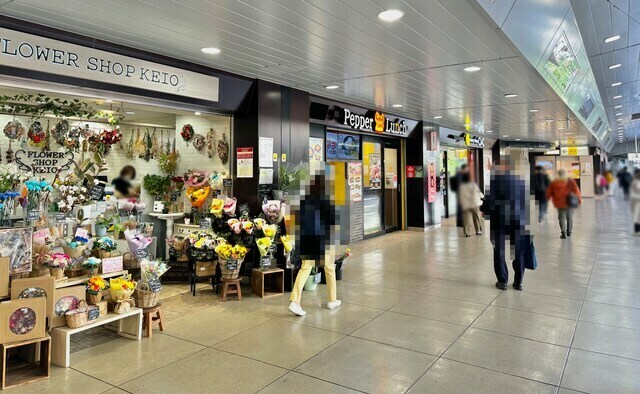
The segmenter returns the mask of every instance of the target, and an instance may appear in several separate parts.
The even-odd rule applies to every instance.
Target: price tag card
[[[93,307],[93,306],[88,309],[88,320],[93,320],[97,319],[100,315],[100,311],[98,307]]]
[[[105,273],[109,273],[123,270],[123,257],[121,256],[116,256],[118,257],[114,257],[102,259],[102,272]]]
[[[91,200],[99,200],[101,199],[104,192],[105,186],[100,184],[93,186],[90,191],[89,196]]]
[[[66,221],[66,214],[64,213],[57,213],[55,217],[55,220],[56,224],[64,224]]]
[[[40,216],[40,214],[39,210],[28,210],[27,215],[27,220],[31,221],[35,221],[39,220]]]
[[[86,238],[88,238],[88,232],[86,229],[79,227],[78,227],[75,233],[75,237]]]
[[[249,214],[249,205],[246,203],[244,203],[240,205],[239,204],[238,209],[241,215],[248,214]]]
[[[211,220],[211,218],[202,218],[199,223],[200,229],[204,229],[204,230],[213,228],[212,227]]]
[[[237,270],[238,268],[238,262],[235,260],[228,260],[226,266],[227,269],[230,270]]]
[[[269,268],[271,265],[271,257],[269,256],[262,256],[260,262],[261,269],[262,268]]]
[[[159,278],[155,277],[157,278],[150,279],[148,283],[150,290],[154,293],[160,292],[162,290],[162,286],[160,282]]]
[[[223,180],[223,186],[226,188],[231,187],[233,182],[232,179],[226,178],[224,179]]]
[[[137,260],[148,259],[150,255],[146,247],[141,249],[138,249],[134,251],[134,255]]]

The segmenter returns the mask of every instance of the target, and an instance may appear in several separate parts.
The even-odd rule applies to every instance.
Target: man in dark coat
[[[547,189],[549,188],[550,183],[550,179],[546,172],[545,168],[541,166],[536,166],[532,181],[532,186],[534,194],[534,197],[539,207],[539,213],[538,218],[540,223],[543,221],[547,211],[548,206],[548,202],[546,196]]]

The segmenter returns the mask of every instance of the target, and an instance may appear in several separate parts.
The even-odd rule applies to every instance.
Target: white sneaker
[[[327,308],[331,310],[336,308],[340,306],[341,306],[341,300],[335,300],[337,301],[328,302],[327,304]]]
[[[299,316],[305,316],[306,314],[306,312],[302,309],[300,304],[292,301],[289,306],[288,309],[293,313]]]

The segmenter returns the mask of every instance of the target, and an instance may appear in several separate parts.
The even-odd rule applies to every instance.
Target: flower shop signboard
[[[12,30],[0,28],[0,65],[119,85],[216,102],[218,102],[219,90],[219,79],[215,77],[112,53],[83,46],[64,42]]]
[[[20,169],[27,171],[32,171],[35,175],[42,174],[56,174],[60,170],[69,170],[72,165],[74,156],[72,152],[64,151],[40,150],[35,151],[18,150],[15,154],[15,160]]]

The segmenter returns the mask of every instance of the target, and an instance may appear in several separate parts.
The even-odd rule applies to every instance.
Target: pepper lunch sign
[[[352,113],[349,109],[343,109],[342,118],[343,125],[348,126],[356,130],[372,132],[384,134],[389,134],[403,136],[407,136],[409,129],[404,120],[397,119],[393,120],[383,113],[376,111],[373,117],[365,115]]]
[[[95,49],[2,28],[0,28],[0,65],[108,83],[217,102],[219,90],[219,78],[197,73]]]

